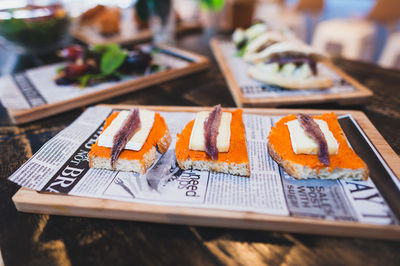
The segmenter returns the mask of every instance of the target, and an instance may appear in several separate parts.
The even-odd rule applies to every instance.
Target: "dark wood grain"
[[[279,264],[302,265],[400,265],[400,243],[387,241],[329,237],[244,230],[193,227],[148,223],[69,217],[28,214],[17,212],[10,199],[19,187],[8,181],[7,177],[53,136],[73,121],[85,109],[82,108],[18,127],[12,125],[5,111],[1,106],[0,111],[0,238],[0,247],[5,265],[220,265],[225,264],[242,265]],[[220,103],[224,106],[234,106],[233,100],[208,46],[210,32],[206,31],[202,34],[187,36],[177,41],[177,46],[208,56],[212,59],[209,71],[195,74],[176,80],[108,100],[101,103],[156,105],[214,105]],[[343,106],[332,104],[299,106],[303,108],[355,109],[364,111],[396,152],[400,154],[400,95],[399,91],[400,73],[396,71],[385,70],[368,64],[337,59],[335,63],[374,91],[375,95],[366,105]],[[38,60],[22,59],[15,70],[19,70],[37,64]],[[52,56],[38,59],[47,63],[55,60]]]

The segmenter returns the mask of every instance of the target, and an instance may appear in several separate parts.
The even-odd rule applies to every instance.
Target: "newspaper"
[[[246,62],[241,58],[236,55],[237,51],[233,43],[229,41],[219,41],[219,44],[224,57],[232,72],[237,84],[240,87],[244,97],[249,98],[269,98],[278,97],[299,96],[303,96],[319,94],[335,94],[355,91],[355,88],[342,78],[339,75],[322,63],[318,63],[317,68],[318,68],[318,72],[331,78],[333,82],[333,86],[331,88],[324,90],[288,90],[276,85],[271,85],[263,83],[249,77],[247,73],[250,66],[250,64]]]
[[[182,206],[256,212],[274,215],[305,217],[313,217],[323,219],[353,221],[376,224],[395,224],[399,222],[371,180],[362,181],[322,180],[297,180],[286,174],[268,154],[266,147],[269,130],[279,117],[244,114],[243,119],[246,131],[246,138],[251,174],[250,178],[212,172],[191,170],[183,171],[177,167],[174,156],[172,164],[166,157],[159,155],[158,161],[146,173],[150,176],[129,172],[123,172],[89,168],[88,156],[91,146],[97,139],[103,128],[104,120],[113,110],[107,107],[97,106],[88,109],[74,122],[50,140],[8,179],[33,190],[73,195],[160,205]],[[187,112],[160,112],[167,124],[175,142],[177,133],[181,131],[188,122],[194,119],[195,114]],[[170,176],[159,191],[149,185],[148,178],[159,178],[153,168],[159,168]],[[174,154],[174,145],[171,145],[167,153]]]
[[[50,104],[79,97],[96,92],[104,90],[124,82],[142,77],[143,75],[136,75],[124,76],[121,81],[106,82],[90,87],[81,88],[76,85],[58,85],[53,81],[58,69],[68,64],[64,62],[45,66],[32,69],[19,73],[5,76],[0,78],[0,100],[3,106],[8,109],[28,109],[47,104]],[[161,50],[158,52],[153,53],[153,61],[164,68],[173,69],[185,68],[191,60],[166,50]],[[150,51],[151,46],[143,46],[142,49]],[[146,73],[145,75],[152,75],[152,73]]]

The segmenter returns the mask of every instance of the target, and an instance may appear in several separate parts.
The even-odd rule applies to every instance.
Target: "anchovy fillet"
[[[140,118],[139,113],[139,108],[135,108],[130,111],[122,126],[114,136],[113,141],[113,145],[111,151],[111,165],[113,169],[117,160],[120,154],[125,147],[128,142],[141,126]]]
[[[311,137],[314,141],[316,141],[319,147],[319,151],[318,156],[319,161],[325,165],[329,165],[330,161],[328,149],[328,145],[324,135],[317,123],[314,121],[310,115],[303,114],[299,114],[300,115],[297,115],[298,122],[299,121],[301,126],[304,130],[307,136]]]
[[[222,114],[221,105],[217,105],[212,110],[207,118],[204,123],[205,150],[206,154],[209,155],[212,160],[217,160],[218,158],[217,140],[218,130],[220,123]]]

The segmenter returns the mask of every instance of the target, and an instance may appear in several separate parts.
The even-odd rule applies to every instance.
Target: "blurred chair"
[[[305,17],[302,13],[298,12],[295,10],[286,8],[282,8],[277,17],[275,21],[274,29],[283,30],[287,30],[291,32],[298,38],[304,41],[308,40],[307,39],[307,22]]]
[[[255,19],[260,19],[267,22],[273,30],[290,30],[298,38],[304,41],[308,40],[314,26],[320,15],[324,5],[324,0],[300,0],[293,6],[286,6],[284,0],[258,0],[258,3],[255,14]],[[311,22],[312,23],[307,23],[309,17]]]
[[[398,30],[398,25],[400,17],[400,0],[377,0],[374,6],[370,11],[366,18],[372,21],[376,22],[378,32],[377,41],[377,48],[375,54],[375,60],[378,61],[382,55],[386,40],[389,41],[390,35]]]
[[[322,13],[325,5],[324,0],[299,0],[296,5],[295,7],[296,11],[300,13],[304,16],[306,27],[306,38],[302,40],[304,40],[308,43],[310,43],[317,24],[320,19]]]
[[[375,21],[386,25],[392,28],[394,28],[392,26],[396,25],[398,22],[400,18],[400,1],[398,0],[377,0],[376,4],[374,6],[366,17],[367,19]]]
[[[379,64],[383,67],[400,69],[400,32],[398,32],[390,35],[384,48],[381,56],[379,60]]]
[[[299,0],[295,6],[296,10],[303,12],[320,13],[324,6],[324,0]]]
[[[178,17],[182,20],[182,21],[187,22],[195,23],[199,21],[200,15],[200,10],[199,1],[195,0],[174,0],[174,7]]]
[[[359,19],[334,19],[321,22],[317,25],[313,38],[312,46],[333,56],[339,56],[355,60],[371,61],[373,60],[375,45],[375,31],[376,33],[375,25],[371,22]]]
[[[377,32],[382,24],[386,30],[390,33],[396,29],[398,21],[400,17],[400,0],[376,0],[375,4],[364,18],[356,19],[335,19],[321,22],[316,28],[313,38],[312,45],[318,49],[320,49],[330,54],[338,56],[342,56],[350,59],[368,61],[374,61],[376,52],[382,40],[381,31]],[[383,38],[386,39],[384,33]]]
[[[278,29],[277,19],[278,19],[280,13],[281,13],[284,1],[282,0],[257,0],[256,5],[253,16],[253,20],[261,20],[265,22],[273,29]]]

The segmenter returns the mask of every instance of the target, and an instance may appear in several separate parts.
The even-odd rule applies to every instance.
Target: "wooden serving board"
[[[138,31],[134,29],[131,29],[132,25],[128,25],[126,28],[123,23],[121,27],[121,33],[117,34],[107,37],[103,36],[94,30],[94,29],[87,26],[78,27],[72,30],[72,36],[80,41],[89,45],[114,43],[123,44],[133,43],[134,44],[143,43],[152,39],[152,33],[150,29],[145,29]],[[189,32],[201,30],[203,25],[199,22],[182,22],[176,26],[176,34],[181,34]]]
[[[112,200],[39,193],[28,189],[22,188],[12,197],[16,207],[20,211],[47,214],[117,219],[175,224],[201,226],[224,227],[288,232],[317,234],[322,235],[345,236],[400,240],[400,226],[390,225],[379,225],[340,221],[333,221],[318,219],[278,216],[242,211],[233,211],[216,209],[185,207],[164,206],[124,202]],[[400,177],[400,158],[391,148],[364,114],[358,111],[332,111],[339,115],[351,114],[397,177]],[[244,109],[244,113],[264,115],[282,116],[292,113],[301,113],[317,114],[324,113],[329,110],[276,109],[257,109]],[[207,109],[204,107],[182,107],[146,106],[146,109],[151,109],[157,111],[184,112],[196,112]],[[110,107],[120,109],[132,108],[132,106],[106,105]],[[392,200],[399,200],[395,196]]]
[[[316,92],[308,95],[299,95],[291,96],[285,95],[273,97],[251,98],[245,97],[240,87],[236,81],[233,73],[223,53],[218,39],[212,39],[210,43],[212,50],[223,73],[225,77],[234,100],[238,107],[272,107],[286,105],[305,104],[331,102],[337,102],[344,105],[364,102],[368,98],[374,94],[369,89],[328,61],[323,63],[327,66],[351,85],[356,89],[356,90],[347,92],[325,94]]]
[[[170,80],[196,72],[206,69],[209,65],[209,61],[206,57],[184,50],[165,45],[157,46],[167,51],[186,58],[191,61],[188,65],[182,68],[176,69],[172,69],[126,81],[118,83],[106,89],[96,91],[70,99],[42,105],[26,109],[7,109],[9,114],[16,124],[20,124],[29,122],[53,115],[69,110],[97,102],[102,100],[107,99],[141,89]]]

